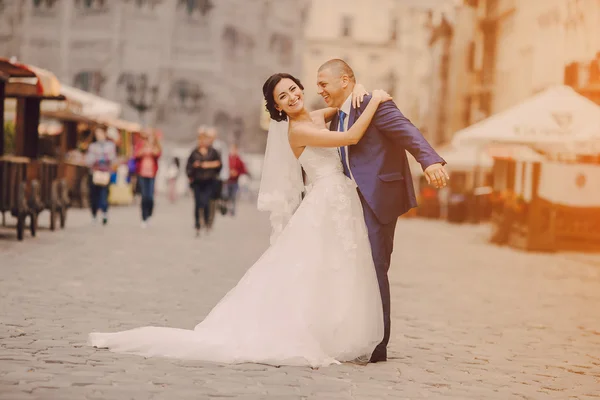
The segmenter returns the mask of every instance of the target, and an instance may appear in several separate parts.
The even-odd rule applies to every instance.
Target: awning
[[[449,171],[473,171],[475,167],[490,168],[493,166],[493,160],[487,152],[486,147],[470,146],[457,146],[459,147],[450,146],[439,150],[439,154],[447,163],[446,169]]]
[[[8,59],[0,58],[0,71],[7,83],[5,90],[6,92],[6,97],[35,97],[63,99],[60,95],[60,83],[54,74],[49,71],[43,69],[28,65],[12,62]]]
[[[520,161],[537,162],[546,161],[547,158],[530,147],[525,145],[492,145],[487,147],[487,153],[491,158],[498,159],[508,159]]]
[[[0,58],[0,71],[8,78],[36,78],[35,73],[20,64],[16,63],[11,63],[10,60],[4,58]]]
[[[471,144],[507,143],[538,145],[552,144],[557,145],[567,145],[571,143],[584,143],[600,139],[600,106],[576,92],[568,86],[560,85],[548,89],[505,111],[501,112],[456,133],[452,142],[456,147]]]
[[[61,95],[61,85],[59,81],[55,75],[51,72],[41,68],[32,66],[25,66],[35,73],[38,79],[38,86],[42,85],[41,86],[42,94],[49,97]]]
[[[493,165],[495,159],[508,159],[533,162],[547,160],[546,158],[527,145],[501,144],[476,146],[474,145],[452,146],[447,147],[439,150],[439,154],[447,163],[446,170],[451,171],[467,172],[474,171],[476,167],[486,169],[490,169]]]
[[[64,121],[69,121],[74,122],[91,124],[93,125],[98,123],[95,119],[73,112],[67,109],[65,109],[54,111],[47,111],[44,107],[41,112],[42,116],[49,119],[54,119]]]
[[[97,121],[102,124],[114,127],[121,130],[125,130],[131,132],[139,132],[143,129],[140,124],[115,118],[98,118]]]
[[[60,89],[61,94],[65,96],[67,100],[67,103],[72,102],[76,103],[78,109],[74,111],[87,117],[96,118],[102,118],[117,119],[121,114],[122,108],[120,104],[101,97],[67,85],[62,85]]]

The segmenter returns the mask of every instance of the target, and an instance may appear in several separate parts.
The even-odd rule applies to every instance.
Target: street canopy
[[[576,92],[568,86],[558,85],[545,90],[517,105],[457,132],[453,139],[452,144],[457,147],[468,145],[478,145],[496,143],[509,143],[534,145],[557,146],[568,146],[576,144],[597,143],[600,139],[600,106]]]
[[[119,103],[111,101],[102,97],[84,91],[64,84],[61,87],[61,94],[67,98],[67,101],[72,101],[81,105],[81,109],[79,113],[87,117],[96,118],[100,118],[115,119],[120,117],[122,107]]]

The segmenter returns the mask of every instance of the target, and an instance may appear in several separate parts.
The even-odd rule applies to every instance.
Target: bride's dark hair
[[[276,73],[269,77],[266,81],[263,86],[263,93],[266,103],[266,108],[269,113],[271,118],[276,121],[283,121],[287,120],[287,116],[285,112],[277,110],[273,92],[274,92],[275,86],[283,79],[290,79],[296,83],[301,90],[305,90],[300,80],[291,75],[287,73]]]

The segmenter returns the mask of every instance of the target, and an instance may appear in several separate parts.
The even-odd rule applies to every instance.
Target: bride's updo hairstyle
[[[278,73],[269,77],[266,81],[263,86],[263,94],[266,101],[266,108],[270,115],[271,119],[278,121],[283,121],[287,120],[287,114],[284,112],[276,109],[276,104],[274,96],[274,90],[277,84],[283,79],[287,78],[291,80],[296,83],[301,90],[304,90],[304,88],[300,81],[292,75],[285,73]]]

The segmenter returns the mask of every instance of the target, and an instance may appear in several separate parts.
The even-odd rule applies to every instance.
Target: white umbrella
[[[73,87],[62,84],[60,88],[60,93],[66,97],[68,102],[73,101],[81,105],[80,113],[85,116],[93,118],[102,118],[115,119],[120,116],[122,108],[120,104]]]
[[[452,142],[456,146],[471,144],[502,143],[515,143],[537,145],[549,144],[557,145],[592,142],[600,140],[600,106],[576,92],[568,86],[560,85],[548,89],[509,109],[492,116],[478,123],[457,132]]]
[[[472,171],[475,167],[490,168],[493,166],[493,160],[487,152],[485,147],[481,147],[472,145],[456,146],[452,146],[444,148],[439,151],[440,156],[447,162],[447,169],[450,171]]]

